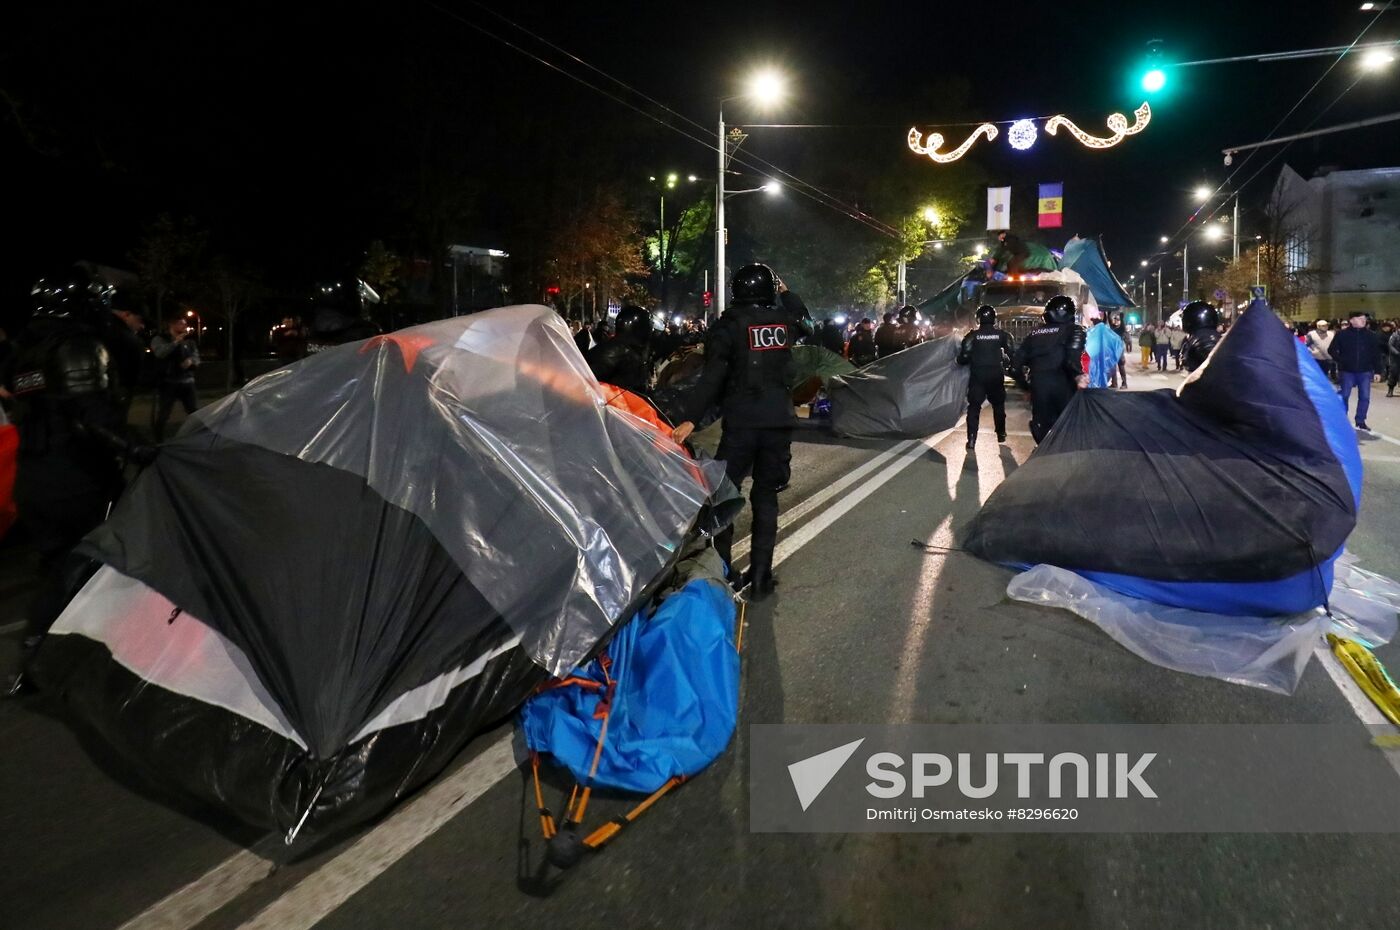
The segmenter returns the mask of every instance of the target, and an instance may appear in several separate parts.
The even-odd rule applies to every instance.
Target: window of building
[[[1309,264],[1310,256],[1309,242],[1305,236],[1295,235],[1286,240],[1284,250],[1284,272],[1291,275],[1307,269]]]

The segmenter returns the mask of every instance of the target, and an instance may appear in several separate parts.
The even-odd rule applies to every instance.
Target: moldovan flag
[[[987,230],[1010,230],[1010,187],[989,188],[988,187],[988,211]]]
[[[1063,211],[1063,184],[1059,183],[1039,185],[1039,195],[1038,208],[1039,220],[1038,224],[1039,228],[1061,227]]]

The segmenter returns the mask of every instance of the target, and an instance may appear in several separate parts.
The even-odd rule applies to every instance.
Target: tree
[[[1314,232],[1305,217],[1302,197],[1295,195],[1281,177],[1264,209],[1262,232],[1256,246],[1241,253],[1239,261],[1222,261],[1220,266],[1203,274],[1200,279],[1201,292],[1209,299],[1216,300],[1223,294],[1227,303],[1243,302],[1249,298],[1250,288],[1257,283],[1266,286],[1270,304],[1276,312],[1286,317],[1297,313],[1305,299],[1315,293],[1330,272],[1315,260],[1312,246]]]
[[[256,272],[225,254],[220,254],[210,263],[204,283],[204,288],[208,301],[206,306],[213,308],[213,314],[222,321],[225,333],[226,391],[233,389],[234,361],[237,349],[235,341],[235,329],[249,305],[261,293],[262,287],[260,277]]]
[[[389,317],[390,329],[393,329],[394,317],[392,306],[400,293],[400,287],[403,264],[402,258],[395,252],[387,248],[381,240],[373,240],[370,244],[359,272],[360,278],[376,291]]]
[[[153,298],[157,328],[164,325],[164,306],[165,298],[191,286],[196,275],[196,269],[208,242],[208,232],[189,216],[176,221],[169,213],[163,213],[146,226],[136,247],[129,255],[141,279],[141,285]]]
[[[566,311],[577,299],[581,307],[587,290],[596,289],[602,298],[635,296],[635,280],[648,277],[649,271],[642,257],[643,236],[636,216],[628,209],[618,188],[613,185],[598,185],[590,192],[580,192],[573,203],[555,218],[546,253]]]
[[[652,279],[656,286],[655,294],[663,309],[669,310],[676,305],[670,294],[670,285],[673,279],[684,279],[684,293],[693,289],[697,270],[703,266],[712,248],[714,211],[711,199],[703,197],[693,203],[675,210],[668,218],[667,228],[646,239],[645,255],[654,272]]]

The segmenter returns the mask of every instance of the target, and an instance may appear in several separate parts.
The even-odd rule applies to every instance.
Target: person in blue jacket
[[[1336,334],[1329,349],[1329,354],[1336,364],[1339,374],[1341,398],[1346,409],[1350,410],[1350,397],[1354,387],[1358,394],[1355,424],[1358,430],[1369,431],[1366,421],[1370,400],[1371,384],[1377,370],[1381,367],[1380,348],[1369,328],[1370,316],[1364,312],[1356,312],[1349,319],[1349,325]]]
[[[1096,318],[1087,334],[1085,347],[1090,359],[1089,384],[1091,388],[1109,388],[1111,378],[1116,374],[1118,365],[1122,358],[1125,350],[1125,344],[1109,325]]]

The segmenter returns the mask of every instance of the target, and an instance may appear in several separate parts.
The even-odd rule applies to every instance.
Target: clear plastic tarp
[[[1329,631],[1373,646],[1389,642],[1396,634],[1400,603],[1400,583],[1360,568],[1352,555],[1344,554],[1337,560],[1328,613],[1318,610],[1281,618],[1258,618],[1222,615],[1166,606],[1118,593],[1068,570],[1043,563],[1015,576],[1008,585],[1008,595],[1016,600],[1041,606],[1064,608],[1092,622],[1122,646],[1147,661],[1174,670],[1291,695],[1312,655]]]
[[[529,655],[553,674],[564,674],[581,661],[670,560],[724,472],[720,463],[696,460],[643,421],[609,405],[560,316],[544,306],[515,306],[418,326],[366,341],[330,348],[303,362],[272,372],[197,414],[182,431],[182,438],[204,427],[225,438],[353,473],[387,501],[416,515],[506,622],[519,633]]]

